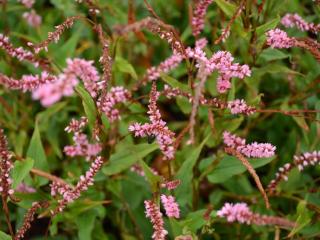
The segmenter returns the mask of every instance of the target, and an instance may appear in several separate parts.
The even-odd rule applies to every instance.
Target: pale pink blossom
[[[178,53],[174,53],[173,55],[168,58],[164,61],[159,64],[158,66],[154,66],[148,69],[147,71],[146,78],[150,80],[156,80],[160,77],[161,73],[167,73],[171,70],[175,68],[180,64],[183,59],[181,55]]]
[[[168,196],[167,196],[163,194],[161,196],[161,201],[163,205],[167,216],[171,218],[179,218],[180,216],[180,212],[179,207],[174,197],[170,195]]]
[[[200,34],[204,27],[204,20],[207,10],[208,6],[214,1],[210,0],[198,0],[196,4],[194,9],[192,18],[191,22],[192,26],[192,32],[194,36],[198,36]]]
[[[281,20],[282,25],[289,28],[297,27],[299,30],[304,31],[310,31],[316,34],[320,31],[320,24],[310,23],[306,22],[302,17],[297,14],[298,13],[292,14],[289,13],[285,15]]]
[[[288,37],[287,33],[277,28],[272,30],[271,30],[266,33],[267,37],[267,44],[271,46],[273,48],[289,48],[294,46],[296,41],[295,40],[294,38]]]
[[[261,158],[270,157],[274,156],[276,148],[276,147],[269,143],[260,143],[254,142],[250,144],[246,144],[246,140],[236,136],[227,131],[226,130],[223,134],[224,145],[225,144],[229,147],[234,148],[234,149],[247,157],[252,158]]]
[[[236,222],[248,224],[263,225],[277,225],[291,228],[295,226],[296,224],[284,218],[279,217],[275,216],[261,215],[257,213],[255,213],[251,211],[246,203],[238,203],[234,204],[230,203],[225,203],[223,207],[219,210],[217,212],[217,216],[221,218],[226,218],[228,222]]]
[[[146,212],[146,217],[149,218],[152,224],[153,228],[153,232],[152,239],[159,240],[165,240],[166,236],[168,233],[164,228],[164,222],[162,218],[162,213],[161,213],[159,208],[154,201],[150,200],[146,200],[144,201]]]
[[[139,123],[134,123],[129,126],[129,131],[134,133],[135,136],[138,137],[155,136],[161,150],[164,155],[164,160],[170,160],[174,158],[175,150],[173,145],[174,141],[174,133],[166,126],[166,122],[162,120],[160,112],[157,107],[156,103],[160,93],[156,89],[156,85],[154,80],[152,86],[151,93],[150,91],[149,106],[148,104],[149,111],[148,111],[150,123],[141,124]]]
[[[242,114],[240,113],[247,115],[253,114],[256,110],[254,107],[248,106],[244,100],[242,99],[235,99],[237,100],[229,101],[228,103],[228,107],[232,114]]]
[[[1,84],[11,89],[17,90],[21,90],[24,92],[34,90],[39,88],[45,85],[45,84],[49,84],[52,82],[56,81],[56,77],[51,75],[44,71],[39,75],[23,75],[20,80],[15,79],[7,76],[0,73],[0,84]]]
[[[97,156],[91,163],[89,170],[84,174],[86,175],[81,175],[77,184],[74,188],[70,187],[71,186],[61,184],[53,183],[53,185],[51,185],[51,191],[54,195],[57,193],[62,194],[62,199],[58,200],[58,205],[55,209],[51,211],[52,215],[56,215],[57,213],[62,212],[65,207],[66,207],[68,203],[70,203],[79,198],[82,192],[87,190],[90,186],[92,186],[94,182],[94,178],[98,171],[102,168],[103,162],[103,160],[101,156]]]
[[[35,67],[38,67],[40,65],[40,61],[37,59],[33,53],[21,47],[15,48],[10,42],[8,37],[0,33],[0,48],[1,48],[5,51],[12,57],[14,57],[18,59],[20,61],[28,61],[32,63]]]
[[[17,0],[26,7],[28,8],[32,8],[32,7],[35,2],[35,0]]]
[[[301,171],[306,167],[311,165],[313,166],[317,164],[320,164],[320,151],[314,151],[312,152],[306,152],[300,155],[295,155],[294,158],[294,164],[298,167],[299,171]]]
[[[175,189],[180,185],[181,181],[180,179],[175,179],[177,180],[167,181],[166,182],[161,184],[162,189],[163,188],[167,188],[169,190],[173,190]]]
[[[83,117],[79,120],[72,119],[68,126],[68,127],[65,128],[65,131],[74,133],[73,140],[74,141],[74,145],[65,146],[64,148],[64,152],[69,156],[73,157],[78,156],[84,156],[88,160],[97,155],[98,155],[100,151],[101,153],[102,147],[100,143],[90,143],[86,134],[82,133],[83,129],[89,121],[84,117]]]
[[[123,103],[124,103],[130,99],[131,95],[129,91],[123,87],[122,86],[118,86],[116,87],[112,87],[108,93],[102,95],[97,101],[97,105],[101,111],[105,113],[105,114],[108,118],[110,122],[112,122],[120,119],[120,115],[119,110],[115,108],[116,104]]]
[[[20,183],[16,188],[16,190],[15,188],[16,192],[25,193],[35,193],[36,191],[36,189],[32,187],[31,187],[24,183]]]
[[[6,200],[8,196],[12,195],[15,192],[12,188],[12,180],[10,176],[10,172],[13,167],[11,160],[12,155],[11,154],[8,150],[8,146],[7,139],[4,133],[3,129],[0,129],[0,195],[2,195],[2,198]]]
[[[92,97],[96,97],[98,95],[98,91],[101,90],[102,84],[100,80],[99,74],[93,65],[92,67],[93,61],[89,61],[82,59],[75,58],[77,59],[67,59],[67,67],[63,71],[63,73],[58,76],[56,81],[54,81],[48,84],[45,84],[33,91],[32,96],[34,100],[39,100],[43,106],[47,107],[53,104],[58,101],[64,96],[71,96],[74,92],[74,88],[79,82],[78,78],[83,81],[85,87],[91,95]]]
[[[228,222],[237,222],[250,224],[251,222],[252,213],[246,203],[238,203],[234,204],[230,203],[225,203],[223,207],[218,211],[217,212],[217,216],[226,218]]]
[[[30,25],[32,27],[39,27],[41,25],[42,21],[41,15],[40,17],[37,13],[36,13],[34,9],[33,8],[30,12],[26,12],[22,15],[24,19],[25,19],[29,26]]]

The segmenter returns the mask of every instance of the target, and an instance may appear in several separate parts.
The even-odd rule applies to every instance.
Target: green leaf
[[[37,114],[37,119],[39,124],[40,123],[41,125],[45,123],[46,124],[49,120],[50,122],[51,117],[58,112],[62,110],[66,107],[67,103],[67,102],[63,101],[65,102],[60,102],[55,104],[51,106],[45,110]]]
[[[235,157],[227,155],[226,154],[223,158],[212,172],[212,173],[207,176],[208,180],[212,183],[221,183],[225,181],[235,175],[242,173],[246,171],[246,169],[243,165],[240,160],[239,160]],[[248,159],[254,169],[265,165],[272,161],[275,157],[270,157],[272,158],[253,159]]]
[[[181,179],[182,181],[180,186],[175,190],[177,199],[179,199],[179,204],[184,205],[188,203],[190,204],[191,203],[192,195],[192,185],[193,173],[193,169],[200,155],[202,149],[205,144],[212,134],[210,133],[202,142],[197,148],[193,149],[178,171],[176,177],[176,179]]]
[[[179,223],[182,227],[186,228],[190,231],[193,232],[197,232],[206,222],[206,221],[203,216],[205,214],[206,210],[204,209],[202,210],[200,210],[189,213],[185,219]]]
[[[11,240],[12,239],[11,236],[10,236],[7,234],[1,231],[0,232],[0,240]]]
[[[274,19],[256,28],[256,32],[258,37],[263,36],[265,36],[265,33],[270,30],[275,28],[278,24],[280,22],[280,18],[278,15],[277,18]]]
[[[119,71],[122,72],[130,74],[132,78],[134,78],[136,81],[138,78],[138,77],[132,65],[126,60],[120,57],[116,57],[115,62],[113,65],[114,68]]]
[[[155,175],[146,163],[142,160],[140,160],[139,163],[140,163],[142,167],[146,177],[150,185],[153,192],[156,192],[158,187],[158,183],[161,181],[161,177],[157,175]]]
[[[75,5],[68,1],[60,0],[50,0],[50,1],[56,8],[60,10],[68,16],[72,16],[76,15],[76,12]]]
[[[307,209],[307,203],[304,199],[302,202],[301,200],[297,206],[297,213],[298,217],[296,221],[296,225],[292,230],[287,237],[290,238],[291,238],[297,233],[301,231],[304,227],[308,226],[311,220],[313,213]]]
[[[91,237],[92,231],[94,227],[94,223],[97,216],[97,212],[93,210],[89,211],[88,211],[76,217],[75,220],[78,227],[78,236],[79,240],[89,240],[93,239]]]
[[[231,18],[235,12],[237,8],[237,6],[231,3],[224,0],[215,0],[214,2],[218,5],[221,10],[229,17]]]
[[[40,133],[39,131],[38,124],[36,121],[35,126],[35,127],[30,143],[27,152],[27,157],[32,158],[34,161],[34,167],[41,169],[45,171],[49,170],[47,159],[43,146],[41,139]]]
[[[89,93],[81,86],[79,85],[77,85],[75,89],[79,96],[81,97],[84,110],[91,126],[92,126],[95,124],[96,116],[97,111],[93,100]]]
[[[19,184],[20,184],[30,171],[32,168],[34,164],[34,160],[31,158],[27,158],[26,160],[22,161],[17,161],[14,163],[14,167],[12,171],[13,185],[12,184],[14,190]]]
[[[103,168],[103,172],[107,175],[111,175],[119,173],[125,170],[131,166],[135,163],[139,161],[143,161],[141,160],[150,153],[154,151],[159,147],[156,143],[150,144],[144,144],[146,143],[135,145],[130,145],[129,146],[127,142],[124,142],[124,144],[119,143],[118,145],[121,146],[116,149],[116,151],[111,157],[108,165],[107,165]]]
[[[285,54],[284,52],[277,49],[268,48],[264,50],[263,50],[259,56],[259,58],[264,59],[266,61],[271,61],[275,60],[284,59],[290,57],[290,55],[289,54]]]
[[[79,41],[80,37],[83,27],[80,27],[77,31],[72,34],[71,36],[62,46],[58,47],[55,45],[52,46],[52,48],[55,48],[53,52],[52,50],[53,57],[58,64],[62,66],[65,66],[66,64],[66,59],[69,57],[74,55],[77,45]]]
[[[188,93],[192,93],[191,92],[190,88],[186,85],[171,77],[165,74],[161,74],[161,76],[162,80],[171,86],[171,87],[180,89],[181,90]]]

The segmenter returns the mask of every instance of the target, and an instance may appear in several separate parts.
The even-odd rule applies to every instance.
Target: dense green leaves
[[[230,178],[235,175],[240,174],[246,171],[246,169],[243,165],[240,160],[232,156],[226,155],[221,159],[219,163],[214,169],[207,177],[210,182],[213,183],[222,183],[229,179]],[[275,158],[264,158],[260,159],[250,159],[249,161],[254,168],[258,168],[267,164],[273,160]]]
[[[22,181],[25,178],[32,168],[34,164],[34,160],[32,158],[28,158],[26,159],[21,161],[17,161],[14,163],[14,167],[12,171],[12,176],[13,182],[12,187],[15,189]]]
[[[103,172],[107,175],[111,175],[119,173],[127,169],[135,163],[139,161],[143,161],[141,160],[150,153],[157,149],[158,147],[156,143],[152,143],[154,144],[142,144],[134,145],[124,144],[120,144],[113,155],[111,155],[110,160],[107,165],[103,168]]]

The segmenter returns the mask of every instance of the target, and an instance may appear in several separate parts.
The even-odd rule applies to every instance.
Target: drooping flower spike
[[[226,145],[234,149],[247,157],[259,158],[272,157],[275,153],[276,147],[269,143],[260,143],[254,142],[250,144],[246,144],[246,140],[242,138],[236,136],[227,131],[226,130],[223,134],[223,140]]]
[[[238,203],[234,204],[230,203],[225,203],[223,207],[218,211],[217,210],[217,215],[222,218],[226,218],[228,222],[235,222],[244,223],[250,225],[254,224],[255,225],[276,225],[284,227],[292,228],[296,225],[295,223],[283,218],[275,216],[261,215],[257,213],[255,213],[251,211],[246,203]]]
[[[268,186],[267,190],[270,194],[275,193],[277,185],[283,180],[287,182],[289,174],[294,168],[298,168],[300,172],[304,170],[306,167],[315,165],[320,164],[320,151],[314,151],[312,152],[306,152],[300,155],[294,155],[294,161],[291,163],[287,163],[283,166],[279,168],[277,173],[275,179],[271,180]]]
[[[320,30],[320,24],[311,23],[307,22],[300,16],[297,13],[293,14],[287,13],[281,20],[281,24],[288,28],[291,28],[295,27],[302,31],[309,31],[315,33],[313,34],[317,34]]]
[[[165,240],[166,236],[168,233],[164,228],[164,222],[162,218],[162,213],[161,213],[159,208],[153,200],[146,200],[144,201],[146,212],[146,217],[149,218],[152,224],[153,230],[154,231],[152,237],[152,239],[159,240]]]
[[[141,124],[139,123],[135,123],[129,126],[129,131],[134,133],[135,136],[138,137],[155,136],[157,141],[164,156],[164,160],[170,160],[174,158],[175,150],[174,145],[173,147],[174,141],[174,133],[166,126],[166,122],[162,120],[161,115],[156,103],[158,98],[160,94],[156,89],[156,85],[155,81],[153,81],[149,99],[149,106],[148,104],[149,111],[148,111],[150,123]]]

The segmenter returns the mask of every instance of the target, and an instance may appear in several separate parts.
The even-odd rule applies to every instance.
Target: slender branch
[[[62,179],[49,173],[43,171],[39,169],[33,168],[29,171],[38,176],[39,176],[43,177],[53,182],[57,182],[63,184],[69,184]]]
[[[7,224],[11,237],[14,238],[14,234],[11,223],[10,218],[9,210],[8,207],[6,198],[2,195],[2,201],[3,209],[4,211]]]
[[[262,185],[259,177],[254,169],[246,158],[240,153],[234,149],[230,147],[226,147],[228,148],[225,148],[226,153],[230,154],[238,158],[247,169],[255,181],[256,184],[263,197],[267,208],[269,209],[270,207],[270,205],[268,197]]]

